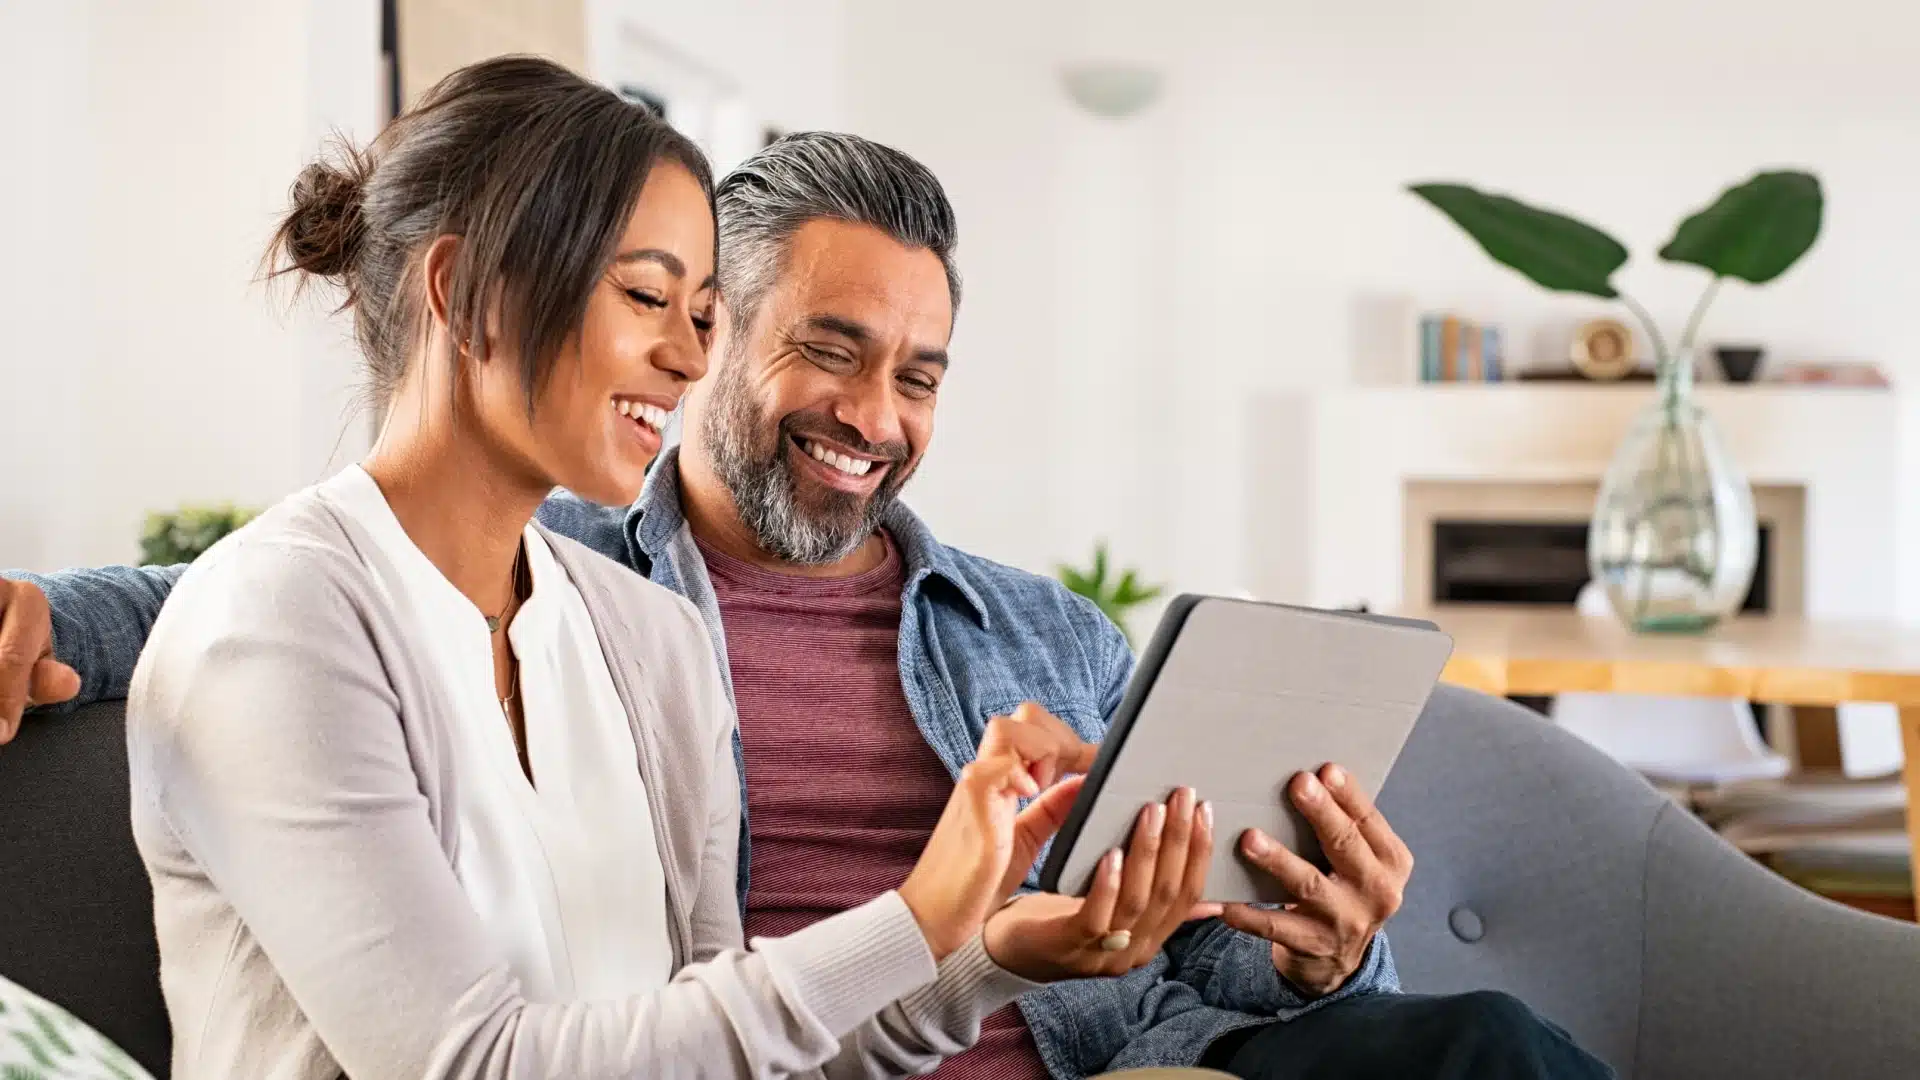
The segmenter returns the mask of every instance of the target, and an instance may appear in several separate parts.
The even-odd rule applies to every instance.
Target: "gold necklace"
[[[513,716],[511,703],[517,695],[518,689],[518,681],[519,667],[517,660],[513,662],[510,677],[510,683],[507,696],[499,700],[501,707],[507,719],[511,723]]]
[[[499,633],[506,617],[513,608],[520,595],[524,554],[524,541],[517,551],[513,567],[513,587],[508,600],[498,615],[484,615],[490,634]],[[513,715],[511,702],[517,697],[519,669],[517,658],[510,658],[510,683],[506,697],[499,699],[503,713],[511,724]]]
[[[498,615],[487,615],[483,613],[490,634],[499,632],[508,613],[519,598],[521,579],[522,560],[524,556],[524,543],[517,549],[512,571],[512,587],[509,597]]]

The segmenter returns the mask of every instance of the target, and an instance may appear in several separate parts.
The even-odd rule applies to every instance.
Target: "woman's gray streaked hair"
[[[805,132],[788,135],[748,159],[723,179],[715,192],[720,233],[718,272],[720,292],[736,325],[750,323],[765,295],[784,268],[792,236],[805,224],[819,218],[875,226],[903,245],[929,250],[941,260],[956,313],[960,298],[960,279],[953,255],[958,238],[954,212],[938,180],[923,164],[897,150],[848,133]]]

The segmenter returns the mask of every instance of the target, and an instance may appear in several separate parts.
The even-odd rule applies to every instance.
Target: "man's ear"
[[[714,306],[714,330],[709,349],[709,359],[719,358],[738,331],[734,325],[733,311],[725,301],[724,295],[716,295]]]

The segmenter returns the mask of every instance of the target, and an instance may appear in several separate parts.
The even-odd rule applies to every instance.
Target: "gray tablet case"
[[[1368,795],[1377,795],[1452,651],[1452,640],[1427,621],[1184,594],[1170,605],[1128,689],[1086,782],[1041,871],[1043,889],[1084,896],[1101,855],[1127,843],[1141,806],[1164,799],[1184,783],[1215,805],[1215,848],[1205,897],[1211,901],[1280,902],[1287,899],[1270,876],[1253,869],[1238,851],[1238,836],[1256,826],[1303,856],[1325,866],[1315,835],[1286,799],[1285,786],[1294,773],[1332,761],[1345,766]]]

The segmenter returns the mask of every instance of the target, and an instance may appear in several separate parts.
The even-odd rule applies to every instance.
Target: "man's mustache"
[[[865,456],[882,459],[893,464],[905,463],[911,453],[905,441],[873,443],[864,439],[857,430],[841,422],[815,414],[795,413],[784,417],[780,424],[780,432],[783,440],[794,437],[811,437],[835,442]]]

